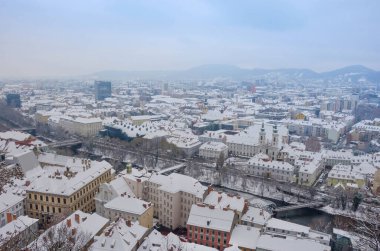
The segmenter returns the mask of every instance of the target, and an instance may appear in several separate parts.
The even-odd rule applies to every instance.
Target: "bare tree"
[[[374,250],[379,251],[380,249],[380,223],[379,214],[368,210],[363,214],[363,218],[354,220],[351,225],[351,227],[353,230],[353,235],[357,236],[361,241],[357,244],[364,249],[362,250],[367,250],[368,247]]]
[[[325,220],[319,219],[313,219],[309,225],[310,228],[315,230],[318,231],[323,232],[327,232],[331,231],[332,226],[332,222],[326,222]]]
[[[8,231],[6,235],[0,235],[0,250],[13,251],[17,251],[21,250],[27,245],[37,238],[39,234],[38,230],[34,230],[27,226],[24,226],[27,228],[21,232],[19,232],[17,227],[15,225],[15,229],[13,232],[9,232]],[[24,224],[25,223],[18,221],[22,224]]]
[[[223,168],[225,160],[225,157],[223,152],[222,151],[216,161],[216,169],[218,170]]]
[[[77,229],[73,228],[69,228],[65,222],[63,222],[54,226],[50,228],[44,233],[28,247],[30,251],[41,251],[39,250],[48,251],[78,251],[83,249],[87,245],[91,238],[89,234]]]
[[[307,151],[318,152],[319,152],[321,148],[321,144],[320,143],[316,137],[310,137],[306,140],[305,144],[306,148]]]

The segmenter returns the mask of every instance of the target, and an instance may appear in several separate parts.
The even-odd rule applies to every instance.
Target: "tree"
[[[62,222],[50,228],[45,232],[36,240],[31,244],[29,245],[28,250],[33,251],[76,251],[83,250],[86,245],[87,245],[91,238],[89,234],[77,229],[73,228],[69,228],[66,223],[67,222]]]
[[[350,224],[350,228],[353,229],[353,234],[361,240],[357,244],[364,250],[368,250],[368,248],[378,251],[380,250],[380,220],[377,213],[368,210],[363,213],[363,217],[360,219],[356,219]]]
[[[216,161],[216,169],[219,170],[223,168],[225,160],[225,157],[223,152],[222,151]]]
[[[13,232],[8,232],[3,234],[5,235],[0,235],[0,250],[12,251],[16,251],[21,250],[27,245],[37,238],[39,234],[38,230],[33,230],[29,227],[22,232],[17,231],[16,226],[15,227],[15,231]],[[24,224],[21,220],[17,220],[22,224]]]
[[[306,140],[305,145],[307,151],[318,152],[321,150],[321,146],[320,143],[316,137],[310,137]]]
[[[353,198],[352,201],[352,209],[354,212],[357,211],[358,208],[362,200],[363,199],[361,194],[360,193],[356,193]]]

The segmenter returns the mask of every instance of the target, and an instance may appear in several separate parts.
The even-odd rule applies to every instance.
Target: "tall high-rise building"
[[[112,90],[111,89],[111,82],[107,81],[95,81],[95,96],[96,100],[103,100],[108,97],[111,97]]]
[[[20,94],[10,93],[6,95],[6,101],[8,106],[12,107],[19,108],[21,107],[21,103]]]

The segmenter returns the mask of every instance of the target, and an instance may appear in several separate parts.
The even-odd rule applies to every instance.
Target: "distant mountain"
[[[96,79],[116,80],[137,79],[158,79],[177,80],[192,79],[197,80],[216,79],[218,78],[242,80],[273,77],[280,78],[286,78],[302,80],[313,79],[321,79],[325,80],[340,79],[344,79],[354,81],[364,79],[375,82],[380,82],[380,72],[368,68],[360,65],[354,65],[326,72],[318,73],[308,69],[287,68],[281,69],[246,69],[231,65],[215,64],[208,65],[203,65],[180,71],[104,71],[98,72],[86,77],[90,77]]]
[[[356,81],[360,79],[366,79],[370,81],[372,81],[379,82],[380,78],[380,72],[371,69],[361,65],[351,65],[353,66],[349,66],[332,71],[321,73],[320,76],[326,79],[337,78],[349,78],[354,81]]]

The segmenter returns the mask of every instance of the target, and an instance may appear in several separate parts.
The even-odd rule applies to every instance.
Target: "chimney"
[[[67,219],[66,224],[67,222],[67,227],[70,228],[71,228],[71,219]]]
[[[75,214],[75,220],[79,225],[80,221],[80,217],[79,214]]]
[[[222,198],[222,196],[218,196],[218,202],[220,202]]]
[[[207,193],[210,194],[213,190],[212,186],[211,185],[209,186],[208,187]]]
[[[9,212],[7,212],[6,215],[7,223],[10,223],[13,219],[12,214]]]
[[[76,235],[77,231],[76,232],[76,228],[73,228],[72,230],[72,234],[73,236]]]
[[[142,207],[147,208],[147,205],[145,204],[142,205],[144,206]]]
[[[127,219],[126,224],[128,227],[131,227],[131,222],[132,221],[128,220]]]
[[[31,182],[28,180],[25,182],[25,186],[29,186]]]
[[[215,206],[213,205],[209,205],[210,210],[211,209],[215,209]]]
[[[15,214],[11,215],[13,216],[13,220],[16,220],[17,219],[17,215]]]

